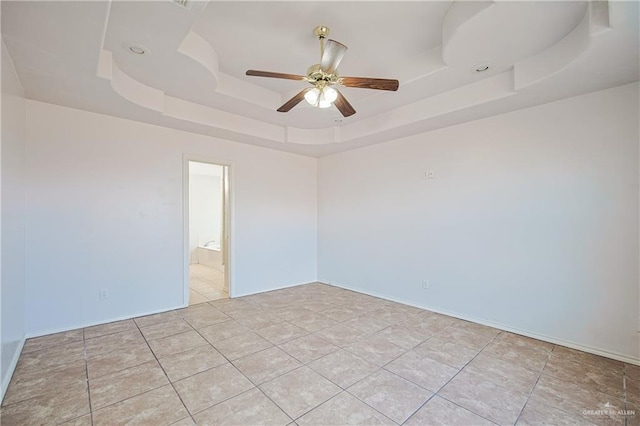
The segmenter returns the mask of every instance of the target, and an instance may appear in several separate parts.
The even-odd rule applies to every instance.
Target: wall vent
[[[172,0],[173,3],[178,6],[185,9],[190,9],[191,3],[191,1],[189,0]]]

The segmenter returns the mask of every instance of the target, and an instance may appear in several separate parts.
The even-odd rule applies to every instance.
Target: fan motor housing
[[[310,81],[317,82],[324,81],[332,84],[338,82],[338,77],[337,73],[333,74],[327,74],[321,69],[319,64],[315,64],[308,68],[307,72],[307,76]]]

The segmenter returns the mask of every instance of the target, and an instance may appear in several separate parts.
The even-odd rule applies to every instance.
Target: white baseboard
[[[283,289],[295,287],[303,285],[311,284],[316,283],[321,283],[318,281],[310,281],[312,282],[308,282],[292,284],[278,287],[270,288],[270,289],[252,293],[238,294],[234,294],[229,297],[234,298],[254,295]]]
[[[0,392],[0,404],[3,400],[5,395],[18,362],[21,353],[25,343],[26,339],[26,335],[23,335],[11,360],[6,376],[2,379]]]
[[[516,328],[510,326],[481,319],[450,311],[444,310],[426,305],[421,305],[405,300],[374,292],[359,288],[352,287],[336,283],[323,283],[333,286],[387,300],[407,305],[464,320],[488,326],[504,331],[510,332],[554,344],[613,359],[635,365],[640,366],[640,358],[636,358],[599,348],[589,346],[574,342]]]
[[[545,335],[474,317],[425,305],[420,305],[410,301],[363,289],[335,283],[328,283],[320,281],[293,284],[270,289],[261,292],[233,295],[234,298],[294,287],[307,284],[316,283],[326,284],[383,299],[427,310],[460,319],[488,326],[550,343],[555,344],[625,362],[626,363],[640,366],[640,358],[636,358],[599,348],[589,346],[574,342]],[[123,316],[102,321],[79,324],[69,327],[65,327],[35,332],[28,332],[26,338],[30,338],[88,327],[123,320],[184,308],[184,304],[175,307]],[[12,362],[12,373],[17,363],[20,352],[19,351]],[[10,380],[10,375],[6,384],[2,381],[2,397]],[[21,352],[25,338],[19,348]]]
[[[165,312],[172,310],[185,308],[189,304],[183,304],[181,305],[164,309],[139,313],[107,319],[95,322],[79,323],[72,326],[69,326],[37,331],[28,331],[26,337],[27,338],[41,337],[42,336],[84,328],[134,318]],[[238,295],[234,294],[230,296],[234,298],[283,289],[311,283],[312,282],[306,282],[304,283],[297,283],[273,288],[259,292],[242,294]]]
[[[177,305],[179,306],[150,311],[117,317],[100,321],[89,322],[75,325],[45,330],[43,331],[31,331],[27,332],[27,338],[32,338],[52,334],[74,330],[81,328],[91,327],[92,326],[105,324],[113,322],[135,318],[169,311],[177,309],[181,309],[187,307],[186,305]]]
[[[118,321],[165,312],[172,310],[184,308],[188,306],[183,304],[175,307],[139,313],[107,319],[95,322],[81,323],[75,325],[50,329],[37,331],[28,331],[26,338],[31,338],[74,330]],[[260,292],[237,295],[233,294],[233,298],[237,297],[248,296],[254,294],[294,287],[301,285],[307,284],[309,283],[297,283],[289,285],[273,288]]]

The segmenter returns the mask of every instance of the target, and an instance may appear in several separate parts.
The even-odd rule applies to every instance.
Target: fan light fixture
[[[306,101],[311,105],[315,107],[323,108],[327,108],[331,106],[338,96],[337,91],[330,87],[319,88],[315,87],[308,91],[304,96]]]
[[[328,108],[334,105],[344,117],[349,117],[357,112],[336,87],[340,85],[345,87],[362,88],[380,90],[396,91],[399,86],[398,80],[363,77],[340,77],[338,73],[337,68],[347,49],[345,45],[334,40],[325,40],[329,33],[329,28],[325,26],[319,26],[314,29],[314,35],[320,40],[320,63],[312,65],[307,71],[307,75],[289,74],[276,72],[255,70],[251,69],[246,71],[246,75],[251,76],[275,78],[307,82],[313,86],[303,89],[277,109],[278,112],[287,112],[297,105],[304,99],[311,105],[318,108]]]

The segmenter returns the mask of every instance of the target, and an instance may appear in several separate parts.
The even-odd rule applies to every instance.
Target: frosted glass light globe
[[[322,108],[326,108],[330,107],[337,98],[338,94],[336,90],[330,87],[326,87],[321,90],[317,88],[314,88],[305,93],[304,97],[307,102],[312,106]]]
[[[311,105],[313,106],[317,106],[318,104],[318,99],[320,95],[320,90],[316,88],[313,88],[313,89],[305,93],[304,97],[307,102]]]
[[[325,87],[323,91],[324,95],[324,99],[329,102],[332,103],[337,99],[338,94],[336,90],[331,87]]]

